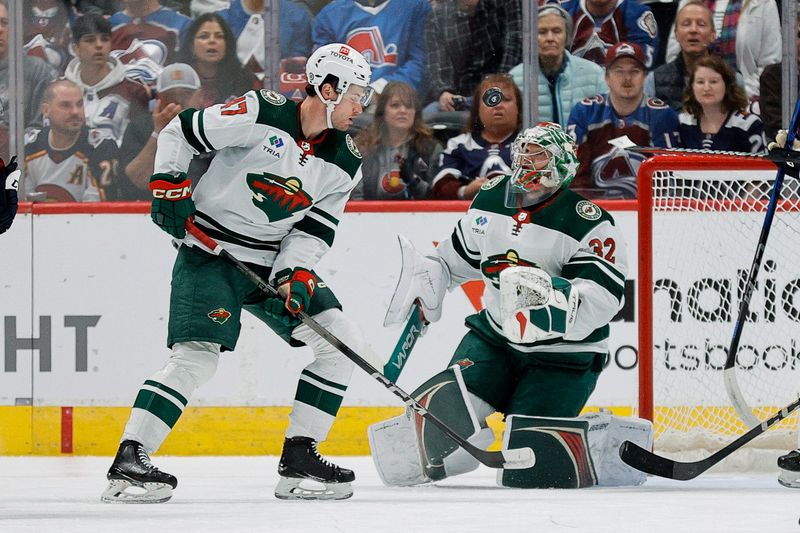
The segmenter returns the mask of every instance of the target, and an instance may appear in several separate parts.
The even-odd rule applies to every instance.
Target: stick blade
[[[504,459],[503,468],[508,470],[519,469],[524,469],[533,467],[536,459],[533,450],[529,447],[502,450],[502,454]]]
[[[697,463],[681,463],[655,454],[630,441],[625,441],[620,447],[619,453],[621,460],[630,466],[648,474],[666,478],[684,481],[695,478],[704,471]]]
[[[624,135],[610,140],[609,139],[608,144],[618,148],[628,149],[638,147],[627,135]]]

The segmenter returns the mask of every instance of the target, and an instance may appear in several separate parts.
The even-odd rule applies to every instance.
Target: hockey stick
[[[746,444],[751,441],[788,416],[800,406],[800,397],[793,402],[777,412],[770,418],[760,423],[721,449],[704,459],[692,462],[685,462],[675,461],[655,454],[630,441],[625,441],[620,447],[619,454],[623,462],[643,472],[661,477],[683,481],[692,479],[703,473]]]
[[[302,322],[386,388],[401,399],[408,407],[433,424],[481,463],[491,468],[520,469],[533,467],[535,457],[532,448],[522,448],[499,451],[487,451],[474,446],[426,409],[412,397],[398,387],[349,347],[305,312],[301,310],[297,315]],[[270,285],[243,263],[236,258],[194,224],[192,220],[186,220],[186,230],[212,252],[233,264],[237,269],[263,292],[269,295],[283,298],[275,287]]]
[[[759,423],[745,399],[736,377],[736,359],[743,329],[749,309],[750,302],[767,243],[783,183],[785,173],[783,167],[779,167],[776,175],[761,231],[748,277],[745,286],[723,372],[725,387],[737,413],[746,426],[752,426]],[[789,127],[785,146],[791,148],[796,137],[796,132],[800,110],[800,99],[798,99]]]
[[[667,148],[641,146],[637,145],[627,136],[622,136],[610,140],[608,143],[615,147],[624,149],[633,152],[651,155],[674,154],[679,155],[683,154],[690,155],[694,154],[739,157],[747,159],[766,160],[772,161],[777,163],[784,162],[796,162],[796,158],[789,155],[785,156],[733,151],[721,151],[705,149]]]
[[[423,316],[419,303],[416,301],[412,308],[411,314],[389,359],[384,366],[383,373],[391,382],[396,382],[406,363],[410,354],[418,339],[425,333],[428,323]]]

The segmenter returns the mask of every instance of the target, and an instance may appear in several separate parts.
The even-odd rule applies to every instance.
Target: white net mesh
[[[747,429],[733,408],[724,384],[723,369],[747,278],[763,223],[776,171],[765,165],[747,170],[732,168],[731,160],[707,158],[690,170],[669,169],[669,160],[652,173],[653,193],[653,395],[656,449],[664,453],[697,450],[701,456],[728,443]],[[798,397],[800,382],[800,212],[796,181],[788,177],[772,226],[738,351],[736,376],[745,400],[760,421]],[[751,443],[752,448],[785,451],[796,447],[797,413]],[[774,452],[768,461],[774,469]]]

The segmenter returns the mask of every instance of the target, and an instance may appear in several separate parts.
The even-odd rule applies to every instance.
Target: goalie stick
[[[776,175],[750,271],[745,285],[737,319],[734,328],[723,372],[725,387],[736,411],[746,426],[752,426],[759,423],[752,410],[746,401],[736,378],[736,359],[743,329],[748,312],[751,298],[756,285],[756,280],[763,258],[783,183],[785,172],[783,167],[779,167]],[[798,118],[800,114],[800,99],[798,99],[789,127],[785,146],[792,147],[797,134]],[[791,159],[795,164],[797,159]]]
[[[424,318],[421,308],[418,302],[414,302],[411,314],[389,359],[384,365],[383,374],[391,381],[396,382],[406,363],[410,354],[418,339],[423,336],[427,328],[428,323]]]
[[[620,447],[619,454],[623,462],[643,472],[661,477],[683,481],[693,479],[706,471],[746,444],[751,441],[788,416],[800,406],[800,397],[793,402],[777,412],[770,418],[760,423],[721,449],[704,459],[692,462],[682,462],[669,459],[655,454],[630,441],[625,441]]]
[[[301,311],[296,315],[304,324],[338,350],[359,367],[397,396],[411,409],[434,425],[481,463],[491,468],[520,469],[533,467],[535,457],[532,448],[522,448],[499,451],[487,451],[474,446],[434,415],[426,410],[422,405],[388,379],[359,355],[305,312]],[[233,264],[237,269],[263,292],[271,296],[282,297],[276,288],[271,286],[242,262],[236,258],[194,224],[193,220],[186,220],[186,230],[212,252]]]

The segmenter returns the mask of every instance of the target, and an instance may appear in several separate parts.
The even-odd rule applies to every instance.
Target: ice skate
[[[356,478],[351,470],[342,468],[327,461],[318,454],[316,441],[308,437],[293,437],[285,439],[282,455],[279,464],[278,472],[281,477],[275,491],[275,496],[280,499],[289,500],[338,500],[350,498],[353,493],[350,483]]]
[[[800,448],[778,458],[777,463],[781,470],[778,481],[781,485],[791,488],[800,488]]]
[[[172,496],[172,491],[177,485],[177,479],[172,475],[162,472],[153,466],[143,445],[130,439],[122,442],[112,465],[107,474],[109,485],[100,497],[102,501],[108,503],[160,503],[168,501]]]

